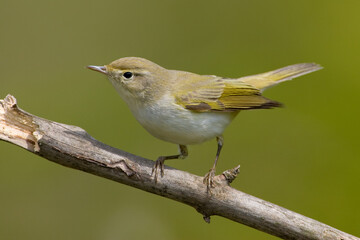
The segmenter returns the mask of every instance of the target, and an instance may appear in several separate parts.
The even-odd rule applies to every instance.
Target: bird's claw
[[[164,175],[164,164],[165,158],[163,157],[159,157],[155,162],[154,166],[153,166],[151,175],[155,174],[154,175],[154,179],[155,183],[157,183],[158,173],[160,169],[160,176],[163,177]]]
[[[215,186],[214,180],[215,174],[215,169],[213,168],[211,168],[208,173],[204,176],[203,182],[206,186],[207,188],[207,192],[211,194],[211,188],[214,188]]]

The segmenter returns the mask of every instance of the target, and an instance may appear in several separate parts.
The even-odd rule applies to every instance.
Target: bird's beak
[[[106,67],[104,66],[96,66],[91,65],[87,66],[87,68],[92,70],[97,71],[104,74],[107,74]]]

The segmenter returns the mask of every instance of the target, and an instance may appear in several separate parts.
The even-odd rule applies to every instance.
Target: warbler
[[[302,63],[288,66],[276,70],[255,75],[238,78],[226,78],[213,75],[200,75],[185,71],[169,70],[143,58],[135,57],[125,57],[114,61],[107,65],[101,66],[86,66],[90,69],[97,71],[106,75],[119,94],[126,103],[137,120],[150,134],[162,140],[179,145],[179,154],[168,156],[160,156],[155,162],[152,172],[156,183],[159,171],[162,178],[164,174],[164,161],[171,159],[182,159],[188,156],[187,145],[198,144],[216,138],[217,142],[217,151],[214,164],[203,179],[208,191],[215,186],[214,182],[215,170],[223,144],[223,133],[225,129],[241,110],[258,109],[267,109],[282,106],[279,102],[265,98],[262,94],[263,90],[278,83],[321,69],[320,65],[313,63]]]

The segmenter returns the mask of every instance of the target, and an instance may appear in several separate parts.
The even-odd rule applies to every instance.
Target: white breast
[[[188,145],[201,143],[221,135],[227,126],[235,116],[237,114],[224,112],[216,112],[200,113],[192,112],[176,104],[173,98],[169,96],[165,96],[155,104],[151,104],[151,106],[131,106],[132,112],[141,125],[150,133],[154,136],[162,140],[177,144]]]

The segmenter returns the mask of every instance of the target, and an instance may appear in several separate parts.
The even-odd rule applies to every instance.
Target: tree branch
[[[109,146],[96,140],[79,127],[67,125],[43,119],[25,112],[17,107],[16,99],[9,94],[4,100],[0,100],[0,139],[12,143],[49,160],[71,168],[77,169],[125,184],[162,196],[190,205],[203,215],[205,221],[210,222],[210,215],[218,215],[285,239],[360,239],[324,224],[232,188],[228,185],[237,175],[239,167],[227,171],[215,178],[217,185],[209,195],[201,177],[165,166],[165,176],[155,184],[151,172],[154,162]]]

